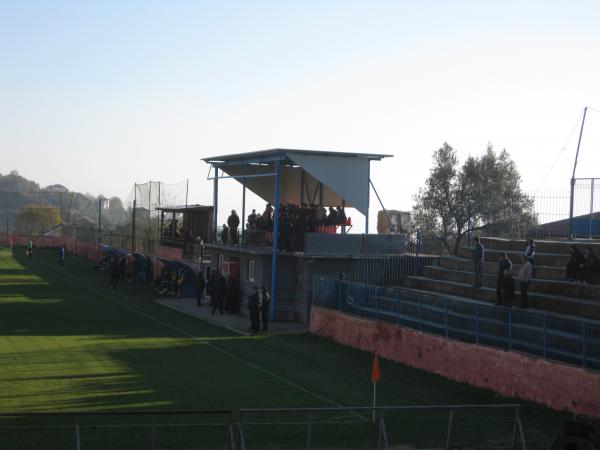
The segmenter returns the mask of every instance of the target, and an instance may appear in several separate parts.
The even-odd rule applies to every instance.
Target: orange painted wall
[[[452,340],[383,322],[360,318],[324,308],[313,306],[310,321],[310,332],[347,346],[371,352],[377,350],[381,357],[444,376],[450,379],[493,390],[505,396],[511,396],[540,403],[557,410],[565,410],[600,418],[600,372],[593,371],[516,352],[503,351],[489,347]]]

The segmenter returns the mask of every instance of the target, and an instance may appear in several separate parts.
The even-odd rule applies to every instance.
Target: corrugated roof
[[[357,158],[373,160],[380,160],[386,157],[391,157],[394,155],[363,153],[330,151],[322,150],[287,149],[277,148],[243,153],[239,153],[205,158],[202,160],[208,163],[226,163],[231,161],[244,160],[257,160],[266,159],[278,156],[282,156],[289,152],[311,155]]]

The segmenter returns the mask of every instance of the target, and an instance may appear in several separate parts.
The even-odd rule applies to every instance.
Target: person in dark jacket
[[[262,285],[261,289],[259,310],[260,312],[260,320],[262,324],[262,331],[267,332],[268,330],[268,321],[270,302],[270,295],[265,285]]]
[[[259,331],[259,295],[257,286],[252,286],[252,294],[248,296],[248,300],[247,307],[248,307],[251,324],[250,329],[251,332],[255,333]]]
[[[600,273],[600,259],[591,246],[587,246],[584,251],[584,261],[580,277],[580,279],[584,284],[588,284],[592,282],[593,278],[598,276]]]
[[[472,287],[480,288],[482,285],[482,273],[483,263],[485,255],[485,251],[484,247],[480,242],[480,237],[474,237],[475,244],[472,255],[473,260],[475,277],[475,281]]]
[[[570,257],[569,261],[566,266],[566,281],[571,282],[575,282],[582,270],[585,259],[578,247],[571,245],[570,248]]]
[[[201,270],[197,275],[196,282],[196,292],[197,306],[201,306],[204,292],[206,285],[205,279],[203,274]]]
[[[501,306],[503,303],[504,292],[507,288],[507,284],[508,280],[506,279],[512,267],[512,264],[508,257],[507,253],[503,253],[500,257],[499,261],[498,270],[497,284],[496,291],[496,305]],[[514,295],[514,280],[511,275],[510,279],[513,283],[513,297]],[[511,299],[506,298],[507,301]]]
[[[240,223],[240,219],[235,210],[232,210],[230,215],[227,220],[227,224],[229,228],[230,238],[231,243],[238,243],[238,228]]]
[[[218,308],[220,314],[223,315],[223,305],[227,290],[227,285],[226,280],[222,274],[217,273],[212,287],[213,297],[213,306],[212,313],[213,315]]]

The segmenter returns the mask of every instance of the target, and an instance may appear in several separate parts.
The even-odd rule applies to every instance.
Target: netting
[[[116,245],[123,240],[123,235],[128,237],[129,247],[147,254],[154,254],[160,235],[160,225],[158,207],[164,207],[187,206],[188,196],[188,180],[172,184],[152,181],[141,184],[136,183],[125,200],[125,207],[128,212],[128,220],[121,224],[114,237],[108,235],[103,241],[111,245]]]

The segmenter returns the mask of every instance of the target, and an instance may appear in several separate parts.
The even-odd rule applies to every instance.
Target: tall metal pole
[[[593,177],[591,180],[591,191],[590,196],[591,194],[590,203],[590,208],[589,229],[589,239],[593,238],[592,237],[592,231],[593,215],[594,209],[593,211],[594,203],[594,196],[595,180]]]
[[[367,209],[365,215],[365,234],[369,234],[369,216],[370,196],[370,182],[371,184],[370,175],[370,164],[369,162],[368,169],[368,173],[367,190],[368,194],[367,195]]]
[[[573,218],[574,208],[574,199],[575,179],[576,169],[578,161],[578,158],[583,131],[587,112],[587,107],[585,107],[584,110],[582,122],[578,142],[576,154],[571,181],[570,202],[569,227],[569,236],[572,240],[574,236],[574,222]]]
[[[102,198],[101,195],[98,199],[98,233],[97,237],[98,251],[98,257],[100,256],[101,234],[101,220],[102,202]]]
[[[213,183],[213,239],[217,239],[217,228],[218,220],[217,216],[218,212],[218,174],[219,170],[216,166],[214,167],[215,173]]]
[[[135,229],[136,211],[137,189],[137,185],[138,184],[134,183],[134,197],[132,215],[132,242],[131,246],[132,252],[135,251]]]
[[[244,178],[242,183],[243,185],[242,206],[242,218],[241,222],[242,226],[241,227],[242,232],[241,241],[243,247],[245,244],[245,219],[246,197],[246,178]]]
[[[271,286],[271,298],[270,321],[275,319],[277,278],[278,252],[278,243],[279,221],[279,205],[280,171],[280,158],[275,163],[275,171],[274,202],[273,233],[272,260],[272,266],[271,275],[272,279]]]
[[[186,209],[188,205],[188,201],[189,183],[189,179],[186,179],[186,192],[185,205]]]

